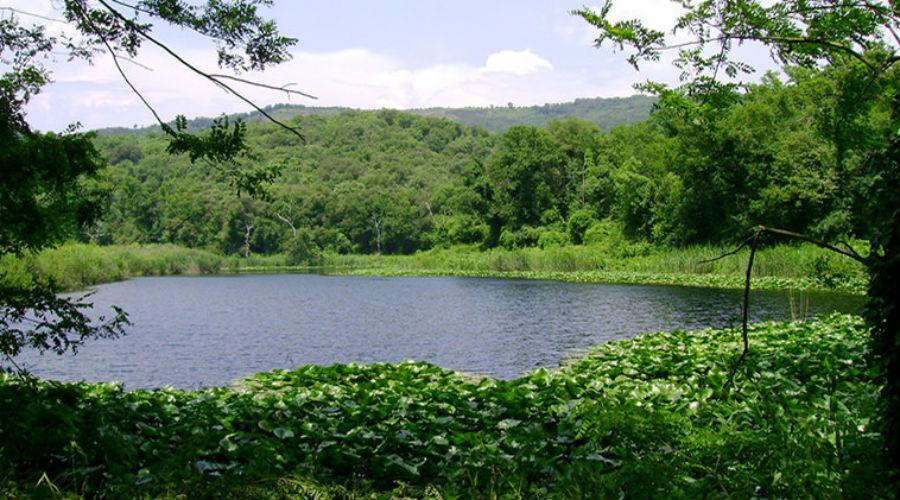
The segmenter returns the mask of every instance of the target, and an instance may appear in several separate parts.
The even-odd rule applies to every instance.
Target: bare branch
[[[705,263],[709,263],[717,261],[729,256],[737,254],[740,250],[747,246],[753,239],[757,235],[754,233],[740,243],[740,245],[733,250],[713,258],[699,261],[701,264]]]
[[[132,91],[141,101],[150,112],[158,123],[165,129],[166,125],[155,109],[129,79],[119,63],[119,57],[100,30],[96,27],[91,19],[79,7],[78,12],[79,16],[87,22],[107,49],[119,74]]]
[[[33,17],[52,22],[67,24],[67,21],[63,19],[47,17],[42,15],[21,10],[16,8],[3,6],[0,10],[5,10],[17,14]]]
[[[219,79],[199,69],[166,45],[155,38],[135,24],[109,5],[106,0],[96,0],[102,5],[112,14],[131,27],[144,38],[163,50],[181,64],[200,76],[218,85],[225,90],[250,106],[269,120],[284,129],[298,137],[300,140],[305,142],[305,138],[299,130],[284,123],[274,117],[254,102]]]
[[[750,237],[746,239],[734,250],[713,259],[705,260],[700,262],[711,262],[735,254],[749,244],[751,251],[746,271],[742,308],[742,334],[743,348],[742,353],[733,367],[726,386],[731,386],[736,371],[745,358],[749,348],[748,332],[749,302],[753,264],[760,237],[766,233],[798,239],[835,252],[853,259],[867,266],[869,261],[854,250],[849,243],[843,240],[838,242],[847,248],[842,248],[800,233],[776,228],[772,228],[760,225]]]
[[[135,11],[135,12],[139,12],[150,15],[157,15],[155,13],[142,8],[136,5],[126,3],[119,0],[110,0],[111,2]]]
[[[785,230],[763,226],[758,226],[758,231],[780,235],[808,242],[825,249],[831,250],[842,255],[849,257],[863,264],[867,264],[869,260],[860,255],[848,245],[848,249],[844,249],[830,244],[803,234]]]
[[[745,282],[742,307],[742,342],[743,346],[741,354],[733,366],[725,387],[731,386],[737,370],[744,361],[749,350],[748,328],[749,308],[749,302],[751,285],[752,269],[758,245],[759,239],[762,234],[762,230],[755,232],[751,239],[750,244],[751,250],[745,275]]]
[[[154,69],[146,65],[131,58],[125,57],[120,54],[115,55],[119,60],[127,62],[153,73]]]
[[[242,83],[271,90],[282,91],[289,95],[293,94],[298,95],[316,100],[319,98],[301,91],[286,88],[290,86],[296,85],[296,83],[288,83],[281,86],[275,86],[262,83],[230,75],[220,74],[211,74],[208,76],[215,78],[220,78],[232,80]]]
[[[659,46],[656,50],[665,51],[690,47],[702,46],[711,42],[723,42],[731,40],[735,40],[740,42],[751,41],[781,43],[791,45],[798,45],[805,44],[818,45],[841,51],[856,59],[873,71],[879,70],[875,65],[861,54],[849,47],[823,39],[815,38],[797,37],[761,36],[738,35],[725,33],[720,36],[701,40],[696,40],[670,45]]]
[[[15,367],[16,372],[20,375],[27,374],[27,370],[22,369],[9,354],[4,354],[5,359],[11,364]]]

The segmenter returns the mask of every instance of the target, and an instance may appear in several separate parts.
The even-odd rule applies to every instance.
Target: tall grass
[[[706,245],[683,248],[645,248],[640,252],[623,254],[615,250],[597,246],[570,246],[546,249],[530,248],[509,250],[497,249],[482,252],[473,247],[463,246],[446,249],[435,249],[408,256],[333,255],[325,256],[325,267],[360,269],[370,268],[406,271],[419,270],[447,270],[481,272],[547,272],[614,271],[645,273],[741,275],[746,271],[748,252],[742,252],[711,262],[704,262],[727,253],[731,247]],[[761,277],[845,279],[865,279],[865,268],[857,263],[811,244],[775,246],[761,249],[757,254],[754,266],[754,276]]]
[[[173,245],[125,245],[103,246],[75,243],[71,243],[44,250],[36,254],[29,254],[19,257],[7,255],[0,259],[0,279],[9,284],[23,286],[35,281],[52,283],[64,290],[73,290],[100,283],[115,281],[137,276],[183,274],[207,274],[219,272],[223,268],[224,258],[207,251],[183,248]]]
[[[0,256],[0,281],[23,286],[33,280],[50,281],[67,290],[138,276],[182,274],[208,274],[226,271],[321,271],[338,273],[412,275],[494,275],[606,282],[694,284],[700,286],[741,286],[747,260],[747,251],[706,263],[732,249],[724,246],[697,246],[684,248],[656,247],[630,244],[622,247],[599,246],[569,246],[541,249],[537,248],[480,250],[475,246],[462,246],[424,251],[411,255],[348,255],[324,254],[318,268],[287,266],[285,255],[252,255],[248,258],[222,256],[206,251],[167,245],[133,245],[101,246],[72,243],[23,257]],[[858,263],[812,245],[805,244],[766,247],[757,252],[753,276],[771,281],[772,288],[828,288],[858,291],[864,289],[866,274],[864,267]]]

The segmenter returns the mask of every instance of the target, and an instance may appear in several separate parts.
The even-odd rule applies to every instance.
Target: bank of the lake
[[[657,248],[637,246],[617,250],[598,246],[570,246],[542,249],[537,248],[480,250],[471,246],[431,250],[410,255],[347,255],[325,254],[311,266],[289,266],[284,255],[237,257],[226,257],[207,251],[167,245],[118,245],[104,246],[71,243],[20,258],[5,256],[0,259],[0,278],[14,284],[51,280],[64,290],[74,290],[97,284],[139,276],[185,274],[213,274],[225,272],[314,272],[332,274],[382,276],[443,276],[545,279],[589,283],[650,284],[730,288],[743,288],[747,255],[740,253],[711,262],[703,262],[732,250],[724,246],[699,246],[684,248]],[[781,245],[762,249],[758,254],[754,268],[754,288],[776,290],[828,290],[863,293],[867,279],[864,268],[856,262],[811,245]]]
[[[878,391],[873,370],[866,365],[867,332],[857,317],[836,315],[808,322],[755,324],[750,328],[751,351],[730,389],[725,382],[740,347],[737,329],[652,334],[604,345],[558,369],[540,370],[515,380],[475,379],[423,363],[317,366],[255,374],[234,389],[126,391],[114,384],[66,384],[0,375],[0,487],[15,496],[50,494],[125,497],[223,496],[259,498],[320,494],[325,498],[391,494],[416,497],[509,497],[660,496],[686,498],[725,497],[887,497],[880,436],[874,429]]]

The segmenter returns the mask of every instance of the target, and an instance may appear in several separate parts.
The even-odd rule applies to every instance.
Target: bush
[[[331,253],[340,254],[348,254],[354,251],[353,243],[349,239],[344,233],[334,229],[318,228],[315,232],[315,244],[320,248]]]
[[[583,243],[586,231],[596,222],[592,211],[582,209],[572,213],[568,220],[567,227],[569,235],[573,244],[579,245]]]
[[[603,219],[605,220],[593,222],[585,231],[582,240],[584,244],[602,246],[608,248],[613,248],[621,245],[625,240],[625,235],[620,225],[611,219]]]
[[[315,242],[312,233],[305,229],[300,229],[286,244],[285,249],[287,265],[311,265],[317,263],[321,255],[321,250]]]
[[[866,363],[868,333],[859,318],[836,315],[808,322],[752,324],[753,348],[728,385],[738,336],[735,329],[658,333],[604,344],[554,370],[539,369],[515,380],[478,379],[422,363],[314,366],[256,374],[242,381],[237,389],[124,391],[120,385],[28,380],[0,373],[0,489],[10,497],[154,498],[159,497],[262,498],[315,497],[316,491],[285,493],[274,490],[278,478],[304,478],[333,487],[363,488],[356,496],[335,491],[334,497],[383,498],[603,498],[624,496],[642,498],[797,498],[891,498],[884,461],[877,459],[885,441],[872,426],[878,407],[877,369]],[[245,490],[222,494],[231,485],[260,485],[258,497]],[[37,490],[51,482],[57,493]]]
[[[538,245],[541,249],[560,247],[565,246],[569,244],[569,237],[565,232],[551,230],[547,230],[540,233],[538,240]]]
[[[480,243],[486,239],[489,233],[489,229],[487,225],[476,216],[468,215],[456,215],[447,217],[440,218],[434,230],[433,240],[436,245],[443,246]]]
[[[524,226],[517,230],[504,229],[501,233],[499,240],[500,245],[505,248],[510,249],[529,247],[536,246],[542,232],[539,228],[535,228],[528,226]]]

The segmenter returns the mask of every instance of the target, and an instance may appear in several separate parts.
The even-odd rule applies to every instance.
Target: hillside
[[[647,96],[636,95],[623,98],[583,98],[570,102],[518,107],[512,104],[501,107],[477,107],[451,108],[441,107],[404,110],[417,115],[444,118],[466,125],[480,127],[493,132],[503,132],[515,125],[544,126],[553,119],[578,118],[594,123],[602,129],[608,130],[617,125],[635,123],[645,119],[649,115],[656,98]],[[351,108],[335,107],[321,107],[287,104],[278,104],[263,108],[279,120],[288,120],[298,116],[320,115],[329,116],[352,110]],[[97,130],[100,135],[116,135],[144,133],[158,128],[155,126],[134,129],[119,127]],[[189,130],[206,129],[213,121],[208,116],[189,120]],[[264,119],[259,112],[231,115],[249,122],[258,122]]]
[[[648,116],[657,98],[646,96],[637,95],[625,98],[587,98],[577,99],[573,102],[546,104],[539,106],[517,107],[513,106],[481,108],[474,107],[460,108],[431,108],[409,111],[412,113],[445,118],[468,125],[481,127],[494,132],[503,132],[515,125],[525,125],[542,127],[552,120],[574,117],[595,123],[602,129],[608,130],[617,125],[639,122]]]
[[[214,250],[223,254],[292,254],[296,262],[313,260],[317,252],[402,254],[462,244],[491,248],[549,247],[600,241],[617,242],[610,248],[625,249],[624,241],[673,245],[728,242],[758,221],[827,238],[844,235],[867,238],[870,220],[856,208],[863,205],[863,183],[838,181],[863,178],[865,156],[836,146],[822,127],[811,127],[830,98],[821,74],[809,73],[786,85],[776,80],[750,89],[734,106],[712,112],[698,103],[666,102],[650,119],[604,131],[593,121],[574,118],[552,120],[570,111],[588,112],[596,102],[589,100],[537,108],[496,108],[478,115],[462,110],[374,111],[279,107],[272,111],[304,132],[306,143],[271,123],[255,121],[247,127],[247,140],[256,153],[224,169],[166,154],[166,140],[158,130],[135,135],[103,134],[95,142],[111,166],[108,172],[109,207],[98,227],[88,229],[88,238],[101,243],[167,243]],[[234,175],[256,176],[270,167],[280,171],[266,199],[238,198]],[[514,118],[524,120],[549,120],[545,127],[519,126],[494,134],[484,125]],[[864,137],[875,137],[883,125],[883,107],[866,116]],[[624,119],[635,99],[614,101],[625,108],[612,114]],[[475,117],[485,120],[479,127],[459,123]],[[625,253],[640,253],[640,245]]]

